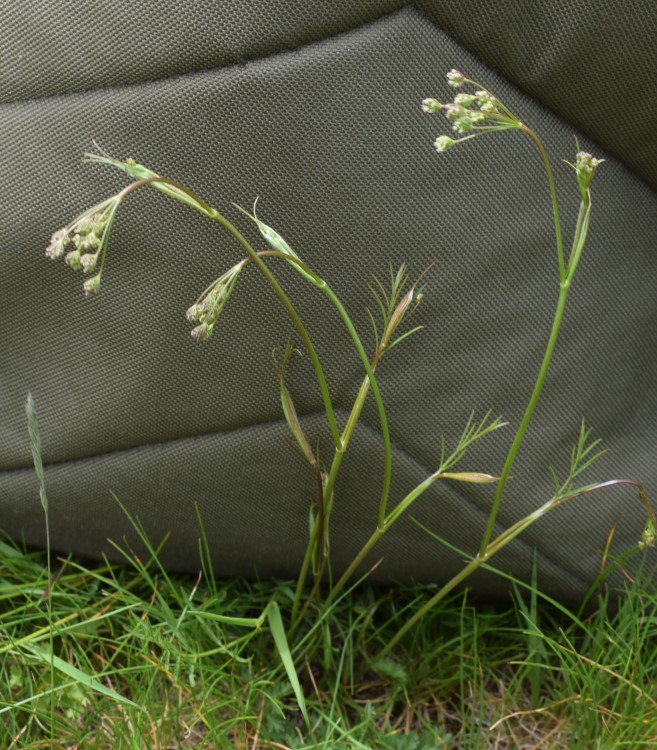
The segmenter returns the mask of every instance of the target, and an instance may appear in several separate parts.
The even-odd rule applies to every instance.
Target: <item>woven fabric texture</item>
[[[418,102],[427,95],[447,96],[443,72],[455,65],[483,82],[540,134],[553,155],[566,234],[573,231],[578,193],[569,167],[575,139],[607,161],[595,179],[594,214],[586,257],[577,275],[556,357],[535,424],[516,464],[499,522],[507,525],[551,495],[550,465],[564,470],[583,415],[610,454],[592,470],[591,480],[626,475],[656,488],[657,352],[653,344],[657,304],[656,140],[645,135],[657,98],[637,95],[650,76],[650,51],[636,58],[657,14],[648,6],[613,25],[614,3],[165,3],[159,17],[149,4],[0,3],[0,527],[31,544],[44,543],[23,407],[27,390],[33,391],[41,420],[54,540],[58,548],[94,557],[131,531],[110,490],[140,519],[155,541],[170,533],[164,559],[172,568],[198,569],[196,503],[220,574],[295,575],[303,552],[313,484],[282,420],[271,351],[293,328],[266,283],[253,272],[240,279],[213,338],[205,347],[190,339],[184,311],[211,281],[242,256],[228,236],[190,210],[141,190],[120,210],[99,297],[83,298],[80,276],[42,257],[51,232],[127,183],[120,174],[78,163],[93,139],[117,157],[131,157],[189,186],[257,238],[229,203],[248,206],[259,196],[259,215],[325,276],[345,303],[365,339],[369,335],[370,278],[406,261],[415,273],[434,263],[415,322],[425,328],[382,360],[380,379],[394,440],[393,503],[435,467],[443,432],[449,443],[472,411],[492,411],[517,425],[539,365],[557,292],[551,209],[539,156],[520,135],[500,134],[440,156],[430,146],[445,124],[420,112]],[[600,552],[615,522],[614,552],[636,543],[644,522],[628,492],[601,494],[541,520],[497,560],[502,568],[525,577],[537,547],[542,588],[573,599],[587,588],[600,566]],[[332,545],[337,571],[374,528],[382,465],[377,412],[370,405],[358,430],[337,489]],[[273,267],[305,318],[324,365],[339,417],[344,422],[363,375],[336,314],[287,267]],[[471,552],[481,539],[491,487],[433,486],[413,515],[450,541]],[[384,556],[377,580],[441,580],[462,564],[406,520],[396,526],[371,560]],[[305,357],[290,369],[290,390],[312,441],[330,449],[321,400]],[[466,467],[495,473],[503,460],[512,432],[498,433],[475,448]],[[637,116],[623,127],[615,104],[631,94]],[[631,55],[617,37],[636,32],[633,62],[644,61],[628,82]],[[474,584],[485,593],[503,590],[502,580],[483,575]],[[52,49],[58,29],[81,42]],[[602,93],[614,98],[614,108],[600,104]],[[611,42],[606,54],[595,27]]]

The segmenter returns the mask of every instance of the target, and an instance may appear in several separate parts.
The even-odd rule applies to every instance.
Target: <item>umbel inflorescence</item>
[[[470,88],[475,90],[470,93],[463,91],[456,94],[452,102],[444,103],[432,97],[423,99],[421,106],[424,113],[431,114],[442,111],[452,126],[452,130],[463,137],[456,139],[446,135],[439,135],[434,142],[435,151],[442,153],[465,141],[487,133],[509,130],[523,130],[530,133],[520,120],[498,99],[489,91],[476,82],[468,78],[460,71],[453,69],[447,74],[448,84],[453,88]],[[580,190],[583,200],[598,166],[604,160],[593,157],[590,153],[578,151],[575,164],[570,165],[575,169]]]
[[[87,274],[93,273],[100,266],[97,274],[87,279],[82,286],[87,297],[95,294],[99,289],[104,256],[114,216],[120,202],[117,196],[113,197],[85,211],[67,226],[54,233],[46,250],[46,256],[53,260],[64,257],[65,262],[74,270]]]
[[[187,188],[137,163],[131,158],[121,161],[103,153],[87,153],[86,161],[114,166],[129,174],[135,181],[107,200],[85,211],[64,228],[53,233],[45,255],[52,260],[63,258],[72,269],[87,274],[98,272],[85,281],[83,286],[86,296],[92,296],[99,291],[112,225],[118,208],[127,196],[140,187],[148,185],[170,197],[182,202],[234,232],[234,227],[217,212]],[[250,263],[259,264],[261,257],[277,256],[288,260],[299,274],[319,288],[323,288],[325,283],[305,265],[284,239],[273,229],[260,220],[255,213],[251,213],[235,206],[254,223],[271,250],[257,253],[251,250],[247,256],[226,271],[209,286],[186,312],[186,319],[195,326],[190,334],[197,341],[205,341],[212,336],[216,322],[233,291],[240,273]]]
[[[447,75],[448,84],[454,88],[470,87],[475,89],[474,93],[459,92],[450,103],[442,103],[434,98],[427,98],[422,101],[422,110],[431,115],[441,110],[451,123],[453,132],[466,136],[457,140],[445,135],[439,136],[434,143],[436,150],[441,153],[447,151],[458,143],[485,133],[496,132],[521,128],[521,122],[494,95],[456,69],[452,69]]]

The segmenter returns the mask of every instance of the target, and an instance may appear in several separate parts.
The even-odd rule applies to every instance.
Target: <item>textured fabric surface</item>
[[[571,298],[554,366],[530,435],[514,468],[500,521],[511,523],[550,496],[550,464],[564,470],[583,415],[610,451],[590,478],[629,476],[656,488],[657,352],[654,348],[657,217],[655,139],[644,134],[657,103],[654,94],[636,95],[650,79],[650,50],[629,83],[626,64],[657,22],[651,6],[612,27],[613,5],[543,3],[537,15],[510,12],[525,4],[471,2],[414,6],[377,3],[166,3],[158,17],[148,2],[101,6],[0,3],[1,96],[0,265],[2,320],[0,378],[0,528],[35,545],[43,542],[42,520],[32,472],[23,406],[26,392],[32,389],[40,415],[56,546],[93,557],[130,532],[111,489],[157,540],[171,531],[164,555],[172,568],[197,569],[197,502],[220,574],[294,575],[303,552],[312,479],[282,424],[271,349],[293,330],[270,289],[254,272],[239,281],[211,343],[194,344],[183,311],[209,283],[242,255],[215,226],[162,196],[140,190],[119,213],[100,295],[84,299],[79,275],[42,257],[50,232],[126,183],[121,175],[78,163],[93,138],[112,154],[135,159],[186,184],[240,224],[230,201],[247,206],[260,195],[259,212],[336,289],[367,339],[370,277],[406,260],[415,272],[434,262],[415,321],[426,328],[383,359],[379,376],[394,438],[393,503],[436,466],[441,434],[456,437],[470,412],[492,410],[517,425],[536,374],[556,300],[556,276],[550,207],[541,163],[528,140],[504,133],[438,157],[430,146],[444,122],[421,115],[418,103],[425,95],[447,96],[443,73],[455,64],[483,82],[541,135],[554,159],[566,238],[574,225],[578,201],[573,175],[558,159],[572,159],[574,137],[607,161],[596,178],[591,235]],[[625,491],[610,491],[548,516],[496,560],[504,568],[525,577],[537,547],[542,588],[570,599],[582,594],[599,569],[600,551],[614,522],[616,553],[636,542],[643,523],[640,506]],[[381,448],[376,412],[369,407],[339,480],[332,543],[337,568],[344,565],[374,527],[381,477]],[[362,379],[359,364],[331,308],[286,267],[274,268],[310,326],[342,421]],[[492,496],[491,487],[469,488],[437,485],[418,502],[415,516],[463,549],[475,550]],[[442,580],[462,564],[405,520],[372,556],[386,558],[375,574],[379,580]],[[304,357],[290,371],[289,385],[312,441],[322,437],[325,456],[331,449],[311,368]],[[497,472],[512,436],[510,429],[474,449],[466,467]],[[638,118],[623,127],[616,104],[632,92]],[[52,51],[58,28],[82,40]],[[500,591],[500,580],[481,576],[476,585],[483,591]],[[603,93],[614,98],[612,112],[598,108]],[[607,29],[608,51],[590,27]],[[634,34],[634,53],[616,39]]]

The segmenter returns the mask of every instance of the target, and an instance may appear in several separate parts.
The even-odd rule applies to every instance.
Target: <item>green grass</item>
[[[369,663],[406,617],[436,590],[431,586],[379,589],[364,584],[343,594],[324,617],[312,606],[289,651],[309,718],[306,723],[281,656],[282,642],[272,635],[272,601],[276,602],[285,621],[290,614],[295,582],[216,581],[209,571],[196,577],[171,575],[159,567],[155,550],[145,558],[124,547],[124,562],[84,564],[72,559],[55,560],[49,588],[45,552],[28,552],[7,541],[0,544],[0,748],[245,748],[378,748],[396,750],[435,748],[635,748],[657,743],[657,592],[635,578],[615,608],[599,597],[596,613],[580,616],[543,600],[530,588],[515,585],[515,592],[504,605],[474,601],[462,591],[447,598],[382,663]],[[52,601],[52,630],[46,606],[48,590]],[[51,660],[50,635],[56,652]]]

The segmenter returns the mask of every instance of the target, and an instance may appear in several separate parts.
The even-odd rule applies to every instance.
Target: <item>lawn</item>
[[[198,577],[172,575],[159,567],[156,548],[145,557],[117,544],[124,561],[87,564],[70,558],[53,560],[49,587],[47,555],[0,542],[0,667],[4,686],[0,706],[0,747],[5,748],[241,748],[387,748],[391,750],[430,748],[635,748],[657,743],[657,662],[657,593],[640,570],[641,554],[616,563],[627,583],[623,596],[593,587],[588,608],[576,613],[545,599],[533,587],[511,582],[509,600],[495,603],[474,599],[464,590],[445,598],[389,655],[377,661],[372,660],[412,612],[436,591],[436,586],[375,588],[364,582],[345,591],[326,613],[316,601],[308,610],[289,649],[269,614],[274,601],[286,624],[294,597],[294,581],[217,581],[203,563],[203,543],[200,548]]]

